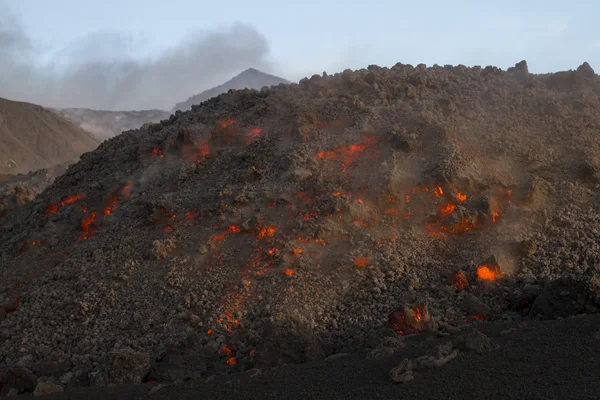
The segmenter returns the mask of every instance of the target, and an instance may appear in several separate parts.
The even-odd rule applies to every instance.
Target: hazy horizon
[[[581,1],[576,8],[557,1],[532,1],[522,5],[514,1],[483,5],[474,1],[458,1],[450,5],[438,0],[423,5],[380,0],[367,4],[351,0],[343,4],[327,1],[284,4],[271,1],[245,2],[233,0],[225,6],[219,4],[173,0],[166,4],[155,0],[131,0],[123,4],[113,0],[81,2],[66,0],[42,3],[34,0],[0,0],[0,97],[60,108],[75,107],[109,110],[169,109],[189,97],[223,83],[249,67],[293,81],[326,71],[331,74],[345,70],[364,68],[371,64],[390,67],[398,62],[406,64],[494,65],[506,69],[525,58],[532,73],[542,73],[573,69],[587,60],[593,68],[600,65],[600,28],[593,22],[600,6],[591,1]]]

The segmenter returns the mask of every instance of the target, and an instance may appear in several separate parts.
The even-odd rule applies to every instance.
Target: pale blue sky
[[[7,2],[15,17],[36,47],[37,64],[67,62],[78,47],[90,48],[81,39],[111,34],[114,39],[102,48],[95,46],[89,57],[153,57],[170,48],[179,46],[184,38],[195,33],[200,35],[229,28],[236,21],[254,28],[266,41],[268,48],[260,57],[267,63],[258,66],[292,80],[323,71],[333,73],[348,68],[357,69],[372,64],[390,66],[398,62],[414,64],[437,64],[495,65],[505,69],[526,58],[532,73],[574,69],[584,61],[600,69],[600,1],[586,0],[562,1],[548,0],[495,1],[477,0],[430,1],[372,0],[305,1],[231,0],[219,1],[165,0],[1,0]]]

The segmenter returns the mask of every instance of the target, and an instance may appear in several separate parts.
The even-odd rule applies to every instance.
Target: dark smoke
[[[155,56],[142,60],[131,58],[132,40],[128,36],[105,32],[96,33],[80,40],[77,44],[61,51],[52,62],[40,65],[36,56],[40,51],[0,0],[0,97],[30,102],[52,107],[82,107],[104,110],[170,109],[175,103],[219,84],[245,69],[252,67],[269,71],[270,65],[266,59],[269,49],[266,39],[253,28],[242,24],[236,24],[228,28],[194,35]]]

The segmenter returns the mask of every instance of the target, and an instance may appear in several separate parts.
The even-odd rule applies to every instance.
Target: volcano
[[[10,174],[25,173],[39,169],[52,167],[56,165],[76,159],[83,153],[93,150],[98,146],[99,142],[88,133],[72,124],[72,123],[47,109],[40,106],[28,103],[12,101],[0,98],[0,174]]]
[[[226,82],[213,88],[202,92],[189,98],[185,101],[175,105],[172,111],[174,112],[177,110],[185,111],[190,109],[192,105],[201,103],[226,92],[232,89],[236,90],[243,89],[254,89],[259,90],[264,87],[276,86],[280,84],[289,84],[290,82],[282,78],[262,72],[253,68],[249,68]]]
[[[0,299],[4,299],[4,320],[0,324],[0,358],[8,365],[28,369],[38,376],[53,376],[68,385],[170,381],[314,360],[369,345],[371,334],[384,326],[397,338],[478,321],[554,318],[597,311],[600,280],[599,258],[600,184],[600,79],[586,63],[577,70],[545,75],[530,74],[524,62],[507,71],[492,67],[394,65],[313,77],[271,89],[229,91],[160,122],[109,139],[72,166],[31,202],[3,213],[0,222]]]

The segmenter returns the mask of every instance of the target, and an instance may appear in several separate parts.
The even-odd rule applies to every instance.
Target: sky
[[[0,96],[58,107],[72,106],[108,109],[170,108],[175,103],[224,82],[243,70],[252,67],[295,81],[314,74],[342,72],[345,68],[360,69],[372,64],[391,66],[398,62],[409,64],[493,65],[505,69],[524,59],[528,62],[530,72],[541,73],[574,69],[585,61],[600,69],[600,25],[596,21],[600,11],[598,0],[577,0],[573,6],[562,0],[505,0],[501,2],[461,0],[424,2],[396,0],[305,0],[301,1],[235,0],[214,1],[192,0],[53,0],[0,0]]]

